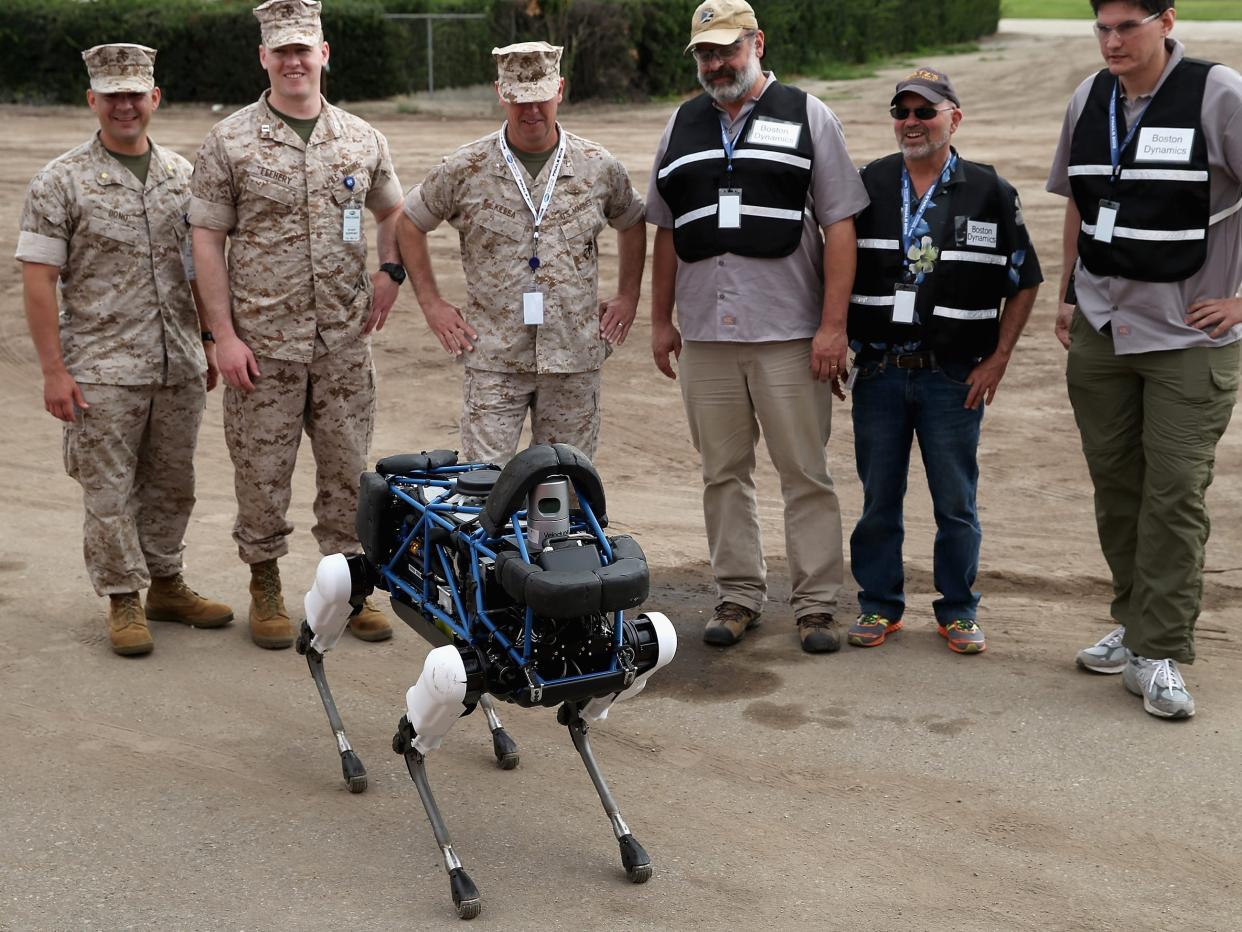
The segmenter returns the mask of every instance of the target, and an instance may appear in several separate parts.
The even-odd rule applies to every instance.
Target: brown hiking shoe
[[[111,646],[115,653],[125,656],[133,656],[146,654],[152,651],[154,643],[147,625],[140,597],[137,592],[111,595],[108,623]]]
[[[349,620],[349,629],[354,636],[364,641],[373,642],[383,641],[392,637],[393,632],[391,626],[382,611],[369,598],[364,601],[362,609]]]
[[[252,597],[249,619],[250,632],[253,642],[258,646],[269,649],[281,649],[290,647],[294,639],[294,633],[283,601],[280,577],[276,559],[251,564],[250,592]]]
[[[840,649],[841,641],[839,626],[832,615],[824,613],[812,613],[797,619],[797,626],[802,649],[809,653],[823,653],[834,652]]]
[[[214,628],[228,624],[234,617],[232,610],[226,605],[203,597],[190,588],[185,582],[181,574],[153,578],[148,592],[145,613],[149,620],[180,623],[200,628]]]
[[[759,624],[760,612],[749,609],[732,602],[725,601],[716,606],[713,616],[704,628],[703,639],[705,643],[720,646],[730,646],[741,640],[747,630]]]

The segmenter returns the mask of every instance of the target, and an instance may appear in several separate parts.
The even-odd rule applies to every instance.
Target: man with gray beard
[[[767,590],[753,473],[760,430],[780,478],[794,615],[803,651],[837,651],[841,641],[833,615],[844,576],[839,505],[826,464],[833,381],[844,372],[847,349],[845,323],[855,264],[854,216],[867,206],[868,198],[849,157],[839,122],[821,101],[761,70],[765,39],[751,7],[741,0],[706,0],[693,13],[690,42],[704,94],[680,107],[670,120],[656,153],[648,195],[648,220],[657,226],[653,264],[652,347],[657,368],[676,379],[670,355],[676,356],[691,437],[702,458],[706,530],[719,603],[703,634],[707,643],[728,647],[758,622]]]
[[[962,120],[959,97],[948,77],[934,68],[921,66],[898,82],[889,106],[899,152],[870,163],[860,171],[871,202],[857,218],[858,272],[850,302],[848,333],[855,356],[852,382],[856,464],[864,491],[864,510],[851,537],[851,569],[860,586],[860,615],[846,635],[851,645],[876,648],[903,625],[903,502],[913,437],[917,435],[935,513],[934,582],[940,596],[933,606],[938,631],[953,652],[970,655],[987,649],[984,635],[975,618],[979,596],[973,591],[982,539],[976,506],[978,444],[985,403],[990,405],[1033,305],[1041,275],[1014,189],[989,166],[960,159],[949,140]]]

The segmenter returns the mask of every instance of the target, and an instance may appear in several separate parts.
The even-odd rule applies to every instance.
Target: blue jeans
[[[978,595],[972,591],[978,568],[981,535],[976,506],[978,471],[976,456],[984,405],[973,410],[963,407],[969,388],[964,382],[973,364],[944,363],[936,369],[899,369],[880,361],[862,364],[853,391],[852,409],[857,470],[864,489],[864,509],[850,540],[852,573],[861,587],[859,601],[862,614],[875,613],[892,620],[902,618],[905,604],[902,547],[904,532],[903,506],[913,436],[917,435],[928,482],[937,528],[934,546],[934,584],[941,597],[932,604],[937,622],[944,626],[956,619],[975,619]]]

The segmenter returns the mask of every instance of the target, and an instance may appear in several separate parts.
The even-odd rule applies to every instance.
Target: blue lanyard
[[[1117,118],[1117,102],[1119,95],[1119,78],[1115,83],[1113,94],[1110,96],[1109,111],[1110,154],[1113,181],[1119,177],[1121,155],[1131,142],[1151,101],[1148,102],[1128,130],[1124,139],[1118,145]]]
[[[722,118],[720,125],[722,140],[722,144],[727,160],[727,171],[732,173],[733,167],[732,163],[733,159],[734,144],[730,139]]]
[[[956,165],[957,156],[955,152],[947,162],[939,178],[928,189],[922,198],[914,215],[911,217],[911,184],[908,170],[903,162],[901,175],[902,197],[902,247],[903,261],[908,263],[908,253],[913,241],[913,232],[920,222],[940,184],[947,183]]]

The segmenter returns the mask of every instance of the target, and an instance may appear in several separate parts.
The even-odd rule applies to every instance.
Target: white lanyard
[[[502,126],[499,138],[499,143],[504,159],[533,218],[534,254],[529,261],[532,270],[537,269],[539,265],[538,252],[540,227],[551,201],[564,157],[566,147],[564,133],[558,129],[559,141],[549,172],[549,176],[538,209],[534,205],[528,188],[522,176],[522,172],[506,141],[507,121]]]

